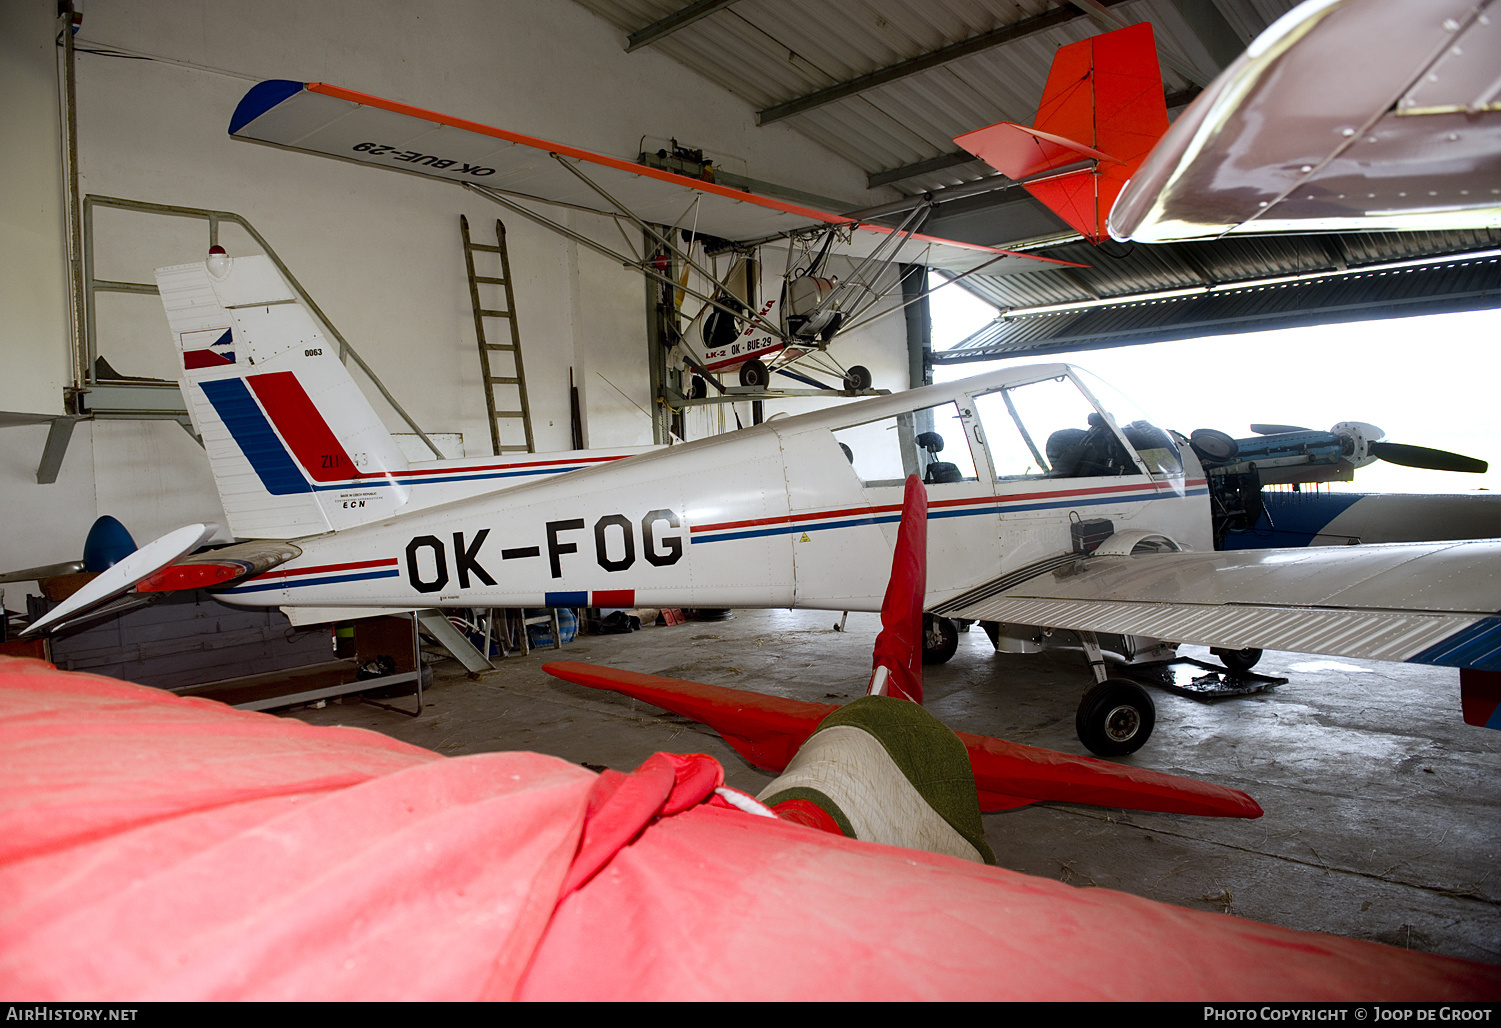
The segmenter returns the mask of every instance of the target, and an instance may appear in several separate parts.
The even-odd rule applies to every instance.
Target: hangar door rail
[[[238,225],[262,248],[338,346],[341,362],[354,361],[396,413],[439,460],[444,456],[315,302],[261,234],[243,217],[232,212],[173,206],[90,194],[83,199],[84,266],[83,271],[84,323],[80,351],[74,355],[73,382],[66,408],[73,413],[53,420],[37,474],[38,484],[55,483],[75,423],[90,418],[137,419],[171,419],[191,428],[177,382],[123,377],[99,363],[96,295],[105,292],[158,295],[156,284],[107,280],[96,277],[93,213],[97,206],[151,215],[198,219],[208,222],[208,246],[218,245],[220,223]]]

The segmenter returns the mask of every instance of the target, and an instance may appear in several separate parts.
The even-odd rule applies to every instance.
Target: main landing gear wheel
[[[870,388],[873,380],[869,369],[860,365],[854,365],[848,369],[844,377],[844,383],[846,388],[853,391],[858,391]]]
[[[1104,757],[1122,756],[1139,750],[1151,735],[1155,722],[1155,706],[1146,691],[1134,683],[1118,679],[1106,679],[1089,690],[1080,702],[1076,716],[1076,729],[1079,739],[1091,752]]]
[[[1259,661],[1264,653],[1261,649],[1251,648],[1236,650],[1217,648],[1212,648],[1211,653],[1215,656],[1232,672],[1241,673],[1250,671]]]
[[[957,649],[958,641],[958,631],[953,621],[947,618],[925,613],[924,618],[922,664],[927,665],[935,665],[945,663],[953,657]]]
[[[739,369],[739,381],[742,386],[758,388],[765,388],[769,382],[769,370],[765,364],[758,359],[751,359],[742,364]]]

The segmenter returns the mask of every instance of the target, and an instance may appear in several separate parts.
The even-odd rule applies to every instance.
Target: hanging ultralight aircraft
[[[648,277],[667,289],[694,295],[703,304],[692,320],[698,351],[690,365],[706,375],[737,371],[742,385],[766,387],[770,374],[802,361],[803,369],[833,376],[840,388],[859,393],[871,387],[870,373],[860,365],[846,368],[827,354],[827,345],[837,334],[899,308],[882,302],[902,286],[884,271],[899,264],[920,264],[960,272],[1014,273],[1036,268],[1074,266],[1073,262],[925,235],[919,231],[932,206],[911,204],[893,226],[849,214],[835,213],[728,185],[703,162],[683,161],[664,151],[661,160],[633,162],[426,110],[323,83],[269,80],[252,87],[237,106],[228,129],[232,137],[428,176],[463,185],[521,215]],[[623,254],[540,213],[537,206],[551,204],[589,210],[636,225],[650,244],[642,252]],[[782,285],[761,299],[748,294],[738,275],[750,255],[771,242],[786,246]],[[708,255],[735,254],[723,273],[705,263]],[[690,285],[689,270],[699,273],[704,289]]]

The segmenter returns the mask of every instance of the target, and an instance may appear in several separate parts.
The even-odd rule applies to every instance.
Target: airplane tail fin
[[[268,256],[230,257],[216,246],[206,261],[159,269],[155,277],[180,359],[180,385],[195,428],[203,440],[231,531],[239,538],[289,538],[343,528],[385,517],[406,502],[406,490],[390,476],[408,466],[405,458],[315,322]]]
[[[1025,180],[1024,187],[1093,243],[1105,236],[1106,217],[1122,188],[1169,126],[1163,88],[1151,24],[1142,23],[1069,44],[1056,52],[1033,127],[1005,121],[956,138],[955,142],[1013,179]],[[1047,174],[1088,159],[1092,165],[1054,175]]]

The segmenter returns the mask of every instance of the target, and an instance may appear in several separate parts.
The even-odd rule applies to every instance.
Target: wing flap
[[[1174,553],[1085,559],[988,596],[980,590],[934,611],[951,617],[1137,635],[1230,648],[1266,648],[1501,670],[1501,619],[1494,616],[1501,603],[1501,540],[1466,542],[1203,553]]]

